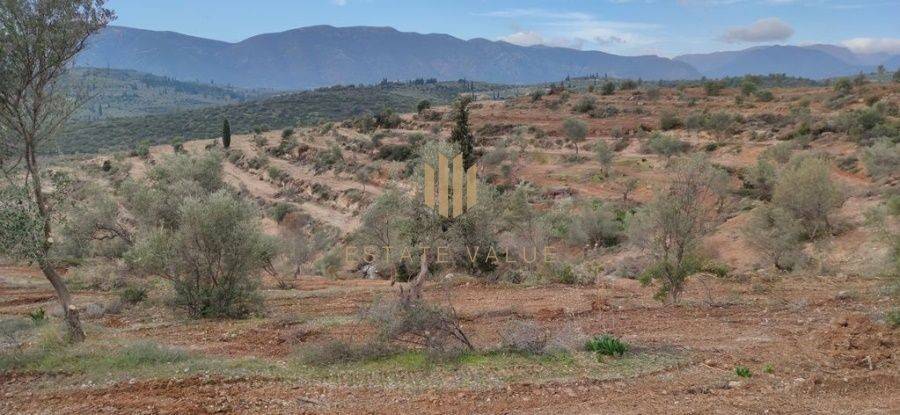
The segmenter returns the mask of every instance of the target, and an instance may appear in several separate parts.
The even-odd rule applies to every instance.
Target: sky
[[[683,54],[742,49],[756,45],[825,43],[843,45],[862,53],[886,52],[900,55],[900,0],[518,0],[254,0],[108,0],[107,6],[118,13],[117,25],[154,30],[165,30],[212,39],[236,42],[258,34],[277,32],[310,25],[357,26],[390,26],[402,31],[425,33],[445,33],[462,39],[483,38],[529,46],[537,44],[603,51],[623,55],[652,54],[669,57]]]

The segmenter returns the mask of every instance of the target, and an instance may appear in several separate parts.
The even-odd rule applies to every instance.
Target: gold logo
[[[462,154],[457,154],[453,159],[453,168],[451,172],[447,157],[439,153],[437,171],[437,194],[435,198],[435,169],[427,163],[424,167],[424,192],[425,204],[429,207],[434,209],[436,204],[438,212],[442,217],[453,218],[458,217],[464,212],[463,187],[463,174],[464,170]],[[466,177],[465,192],[465,209],[469,209],[477,204],[477,194],[476,165],[472,164],[465,172]],[[452,214],[450,207],[450,196],[451,174],[452,176]]]

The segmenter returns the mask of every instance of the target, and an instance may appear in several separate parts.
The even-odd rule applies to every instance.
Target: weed
[[[752,377],[752,373],[748,367],[744,366],[736,366],[735,368],[735,372],[737,376],[744,378],[748,378]]]
[[[46,320],[46,313],[44,308],[41,307],[36,310],[29,312],[28,314],[32,322],[36,325],[43,324]]]
[[[624,342],[617,338],[609,334],[605,334],[591,338],[586,342],[585,347],[586,350],[596,353],[599,361],[604,356],[622,356],[629,350],[629,346]]]

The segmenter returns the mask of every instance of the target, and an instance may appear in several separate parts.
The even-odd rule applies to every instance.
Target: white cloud
[[[865,54],[874,53],[879,53],[900,54],[900,39],[896,38],[867,38],[861,37],[851,39],[841,42],[843,46],[844,46],[856,53],[861,53]]]
[[[510,9],[478,14],[482,16],[514,20],[513,33],[498,39],[511,43],[529,46],[538,44],[574,48],[581,48],[587,45],[598,47],[614,47],[632,49],[637,46],[644,46],[658,41],[647,33],[660,28],[659,25],[637,22],[605,21],[587,13],[577,12],[560,12],[541,9]],[[519,26],[528,27],[524,29]]]
[[[502,37],[498,39],[506,42],[522,46],[529,46],[540,45],[571,48],[575,49],[579,49],[583,46],[584,41],[580,39],[559,37],[549,38],[535,31],[521,31]]]
[[[786,40],[794,34],[794,29],[786,23],[775,17],[758,20],[749,26],[735,27],[730,28],[720,39],[728,43],[753,42],[760,42],[779,41]]]

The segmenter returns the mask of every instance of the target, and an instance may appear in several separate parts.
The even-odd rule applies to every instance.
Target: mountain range
[[[653,80],[675,80],[776,73],[815,79],[821,79],[872,71],[879,64],[892,70],[900,66],[900,55],[874,54],[857,54],[844,47],[829,45],[790,46],[760,46],[737,51],[682,55],[672,59],[655,56],[621,56],[601,52],[542,46],[522,46],[479,38],[464,40],[444,34],[405,33],[389,27],[352,27],[314,26],[255,36],[236,43],[213,40],[176,33],[110,26],[91,38],[89,46],[76,60],[78,66],[136,70],[181,80],[250,88],[264,88],[284,90],[305,89],[342,84],[373,84],[385,79],[400,80],[431,78],[442,80],[467,79],[506,84],[528,84],[560,80],[568,76],[607,75],[611,77]]]

